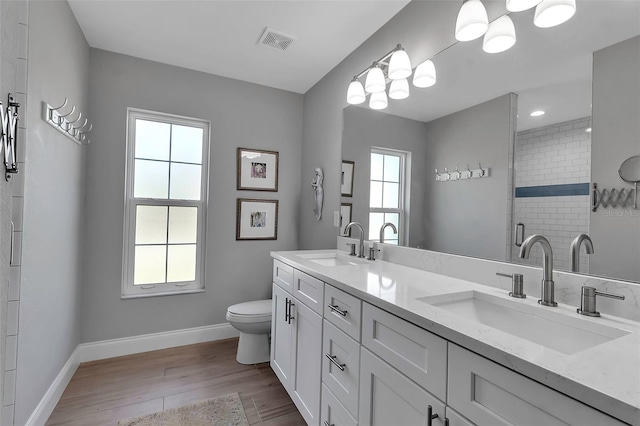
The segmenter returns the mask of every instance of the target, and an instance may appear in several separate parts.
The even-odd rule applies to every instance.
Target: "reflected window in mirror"
[[[372,148],[370,166],[369,229],[369,239],[378,241],[381,226],[388,222],[394,224],[399,232],[395,234],[390,226],[385,229],[383,242],[396,245],[403,243],[402,238],[405,233],[404,224],[405,206],[406,170],[409,156],[407,152],[380,148]]]

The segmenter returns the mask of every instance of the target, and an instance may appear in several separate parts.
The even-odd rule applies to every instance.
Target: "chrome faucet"
[[[554,299],[553,263],[553,257],[551,245],[547,239],[541,235],[536,234],[529,237],[523,242],[519,254],[520,258],[528,259],[530,254],[531,249],[536,243],[540,243],[543,251],[543,277],[541,291],[541,298],[538,303],[545,306],[558,306]]]
[[[585,246],[586,252],[588,254],[593,254],[594,250],[593,243],[591,239],[588,235],[583,233],[578,235],[572,242],[570,247],[571,257],[571,272],[579,272],[579,268],[580,248],[583,242]]]
[[[379,241],[380,243],[384,243],[384,231],[386,227],[391,227],[395,235],[396,234],[398,233],[396,226],[393,223],[389,222],[385,222],[380,229],[379,237]]]
[[[364,232],[363,228],[361,224],[357,222],[350,222],[350,223],[346,225],[344,232],[345,234],[350,230],[352,226],[356,226],[359,230],[360,231],[359,244],[359,251],[358,256],[359,258],[363,258],[365,257],[364,252]]]

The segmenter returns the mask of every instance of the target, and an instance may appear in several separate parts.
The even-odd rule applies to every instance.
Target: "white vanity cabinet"
[[[322,318],[317,311],[321,311],[321,302],[312,308],[304,304],[319,298],[322,302],[322,295],[318,295],[312,288],[318,280],[293,268],[288,272],[288,265],[274,260],[274,280],[272,298],[273,309],[271,343],[271,366],[305,420],[310,425],[319,425],[320,409],[322,337]],[[306,290],[303,297],[304,303],[295,296],[295,285],[299,285]],[[312,287],[307,287],[308,282],[312,283]],[[319,290],[322,294],[324,283]]]

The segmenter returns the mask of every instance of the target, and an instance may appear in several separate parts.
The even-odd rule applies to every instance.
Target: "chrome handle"
[[[338,305],[334,305],[328,304],[327,306],[334,312],[344,317],[346,317],[346,316],[348,312],[349,311],[345,310],[344,311],[339,309]]]
[[[289,306],[290,302],[288,298],[285,298],[285,322],[290,323],[289,320]]]
[[[10,254],[9,265],[12,265],[14,262],[14,240],[15,226],[13,221],[11,221],[10,224],[11,229],[10,232]]]
[[[625,299],[625,296],[612,293],[604,292],[596,290],[594,287],[587,286],[583,286],[581,292],[581,307],[576,309],[578,314],[594,317],[601,317],[600,313],[596,309],[596,296],[601,296],[623,300]]]
[[[497,272],[496,275],[506,277],[512,279],[512,290],[508,295],[515,298],[526,298],[526,294],[524,294],[523,289],[523,275],[518,273],[510,274],[506,274]]]
[[[291,324],[291,320],[296,318],[291,314],[291,310],[294,305],[295,307],[295,305],[290,299],[289,303],[288,314],[288,323]]]
[[[521,247],[524,240],[525,230],[525,225],[522,223],[518,223],[515,228],[515,246],[520,247]],[[520,239],[518,242],[518,231],[520,228]]]
[[[328,353],[326,353],[325,356],[338,368],[342,371],[344,371],[346,366],[346,364],[341,364],[337,361],[337,357],[335,356],[333,356]]]
[[[323,422],[324,426],[336,426],[333,424],[329,424],[328,421],[325,421]]]
[[[601,296],[618,299],[621,300],[625,300],[625,296],[613,293],[605,292],[600,291],[596,290],[595,293],[597,296]]]
[[[438,414],[432,414],[432,410],[433,410],[431,405],[428,405],[427,410],[427,426],[432,426],[432,420],[438,418]]]

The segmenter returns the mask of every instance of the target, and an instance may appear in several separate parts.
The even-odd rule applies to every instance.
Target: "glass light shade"
[[[347,97],[347,103],[354,105],[363,103],[366,99],[366,96],[364,88],[361,83],[357,80],[352,80],[348,88]]]
[[[483,50],[488,53],[499,53],[507,50],[513,46],[516,42],[516,37],[514,24],[508,15],[504,15],[491,23],[484,37],[483,46]]]
[[[392,99],[406,99],[409,95],[409,86],[407,78],[403,79],[393,80],[391,83],[389,91],[389,97]]]
[[[419,65],[416,69],[413,79],[413,85],[419,88],[425,88],[433,86],[436,82],[436,70],[433,61],[429,59]]]
[[[408,54],[403,50],[398,50],[393,53],[390,59],[388,75],[390,79],[394,80],[401,79],[405,79],[410,76],[412,72],[412,68]]]
[[[386,83],[384,73],[378,66],[374,66],[376,67],[371,68],[367,74],[365,84],[365,88],[366,92],[370,93],[374,93],[383,92],[386,88]]]
[[[538,5],[542,0],[506,0],[506,9],[511,12],[518,12],[527,10],[533,7]]]
[[[467,0],[462,6],[457,16],[455,32],[455,38],[459,41],[468,41],[476,39],[482,36],[487,31],[489,24],[486,9],[480,0]]]
[[[547,28],[559,25],[569,20],[576,12],[576,0],[544,0],[539,4],[538,4],[535,11],[534,22],[535,25],[540,28]]]
[[[387,97],[385,91],[382,91],[371,94],[369,104],[370,108],[376,110],[380,110],[384,109],[388,106],[388,102]]]

